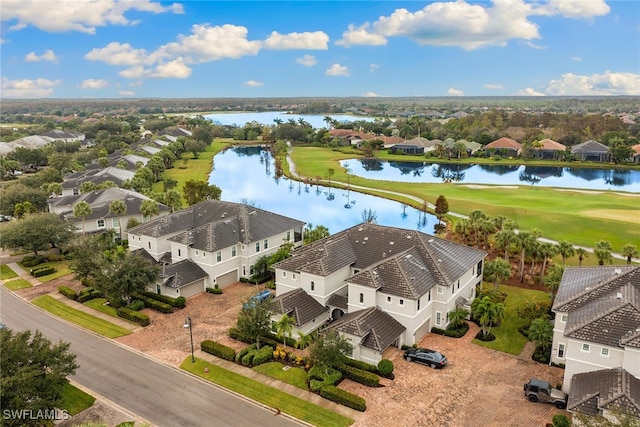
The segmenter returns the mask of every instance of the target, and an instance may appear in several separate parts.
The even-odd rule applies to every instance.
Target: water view
[[[583,168],[563,167],[510,165],[479,165],[441,164],[426,162],[409,162],[383,161],[376,159],[351,159],[341,161],[342,166],[349,169],[353,175],[370,179],[403,182],[431,183],[456,182],[479,184],[524,185],[531,185],[596,190],[611,190],[631,192],[640,192],[640,170],[619,170],[603,168]]]
[[[426,214],[397,202],[351,191],[306,184],[283,177],[276,177],[275,164],[270,152],[259,147],[249,147],[243,146],[230,148],[216,155],[209,181],[222,189],[222,200],[234,202],[245,202],[257,207],[313,224],[326,226],[332,234],[362,222],[364,209],[373,211],[379,224],[419,230],[432,234],[437,220],[434,215]]]
[[[275,125],[274,120],[282,120],[283,124],[293,119],[297,124],[301,118],[315,128],[320,128],[329,126],[324,120],[327,115],[309,115],[289,114],[285,112],[269,111],[271,112],[254,112],[232,113],[220,113],[204,115],[205,118],[219,125],[230,125],[243,126],[247,123],[255,121],[260,124],[269,125]],[[372,121],[375,119],[369,117],[359,117],[346,114],[330,115],[331,119],[341,122],[351,122],[359,120]]]

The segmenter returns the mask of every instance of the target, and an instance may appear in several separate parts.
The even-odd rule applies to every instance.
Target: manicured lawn
[[[284,365],[279,362],[270,362],[251,368],[255,371],[295,386],[308,391],[307,380],[307,373],[304,369],[296,367],[290,367],[286,370],[283,370]]]
[[[6,288],[13,291],[27,288],[32,287],[31,283],[24,279],[18,278],[20,279],[15,279],[7,281],[4,282]]]
[[[520,354],[527,340],[517,329],[527,325],[527,320],[519,318],[517,314],[517,308],[522,305],[527,301],[535,300],[542,301],[550,301],[550,295],[546,292],[501,285],[498,289],[508,295],[505,301],[505,317],[500,326],[491,328],[491,332],[496,336],[496,340],[489,342],[484,342],[474,339],[473,343],[489,348],[516,355]],[[493,286],[493,285],[485,283],[484,286]]]
[[[338,427],[351,425],[355,421],[321,407],[241,375],[227,370],[199,359],[192,363],[190,356],[181,364],[181,368],[207,380],[273,408],[278,408],[282,411],[294,417],[316,426]],[[208,373],[204,373],[205,368],[208,368]]]
[[[70,415],[74,415],[91,407],[95,403],[96,398],[88,394],[67,382],[63,387],[63,392],[62,401],[60,405],[60,409],[66,410]]]
[[[0,280],[4,280],[11,279],[19,276],[7,265],[1,264],[3,265],[0,265]]]
[[[32,301],[33,304],[53,314],[79,326],[83,327],[108,338],[115,338],[132,333],[128,330],[99,318],[75,309],[63,303],[48,295],[43,295]]]
[[[106,298],[95,298],[97,299],[89,300],[83,304],[87,306],[104,313],[114,317],[119,317],[117,313],[117,309],[109,305],[105,305],[105,302],[107,302]]]
[[[25,267],[20,264],[25,271],[28,272],[32,269],[40,268],[44,267],[53,266],[56,270],[54,273],[36,278],[41,282],[47,282],[67,275],[72,273],[72,271],[69,267],[67,261],[49,261],[51,262],[46,262],[33,267]]]
[[[474,188],[464,184],[408,183],[372,180],[351,176],[350,183],[370,188],[366,192],[406,203],[418,208],[417,203],[399,196],[385,195],[374,190],[386,190],[409,194],[433,204],[440,194],[446,195],[451,211],[466,214],[475,209],[479,209],[492,216],[503,215],[516,221],[520,229],[527,230],[539,227],[544,237],[556,240],[566,240],[576,245],[593,247],[598,240],[610,241],[614,252],[620,252],[624,244],[640,241],[640,228],[636,226],[639,198],[631,193],[619,194],[615,192],[601,191],[591,193],[571,190],[563,191],[553,188],[522,186],[511,189],[506,189],[489,186]],[[346,171],[337,161],[358,156],[316,147],[297,147],[293,150],[292,157],[300,174],[314,179],[319,176],[326,181],[328,167],[336,171],[331,180],[347,183]]]

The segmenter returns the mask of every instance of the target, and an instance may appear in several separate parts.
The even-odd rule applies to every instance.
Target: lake
[[[266,125],[275,125],[274,120],[279,119],[285,123],[292,119],[297,122],[302,119],[309,123],[313,128],[326,128],[328,123],[324,122],[325,115],[309,115],[289,114],[283,111],[272,111],[268,112],[217,113],[202,116],[218,125],[235,125],[241,127],[248,123],[255,122]],[[375,120],[370,117],[359,117],[346,114],[336,114],[329,117],[340,122],[351,122],[359,120],[370,121]]]
[[[397,202],[348,190],[309,185],[283,177],[277,177],[275,173],[275,163],[269,151],[256,147],[239,146],[230,148],[216,155],[209,179],[209,183],[220,187],[222,191],[221,200],[233,202],[245,202],[256,207],[301,220],[314,225],[325,225],[332,234],[363,222],[363,211],[371,209],[375,214],[377,223],[384,225],[419,230],[432,234],[437,220],[435,216],[427,214]]]
[[[516,165],[497,165],[443,164],[428,162],[412,162],[384,161],[376,159],[352,159],[340,161],[342,166],[349,169],[352,175],[374,180],[383,180],[400,182],[427,183],[457,182],[470,184],[529,185],[596,190],[612,190],[639,193],[640,189],[640,170],[620,170],[604,168],[584,168]]]

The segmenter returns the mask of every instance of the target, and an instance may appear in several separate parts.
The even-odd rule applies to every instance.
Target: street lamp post
[[[194,351],[193,337],[192,328],[192,324],[191,317],[187,317],[186,316],[185,321],[183,326],[186,330],[188,327],[190,335],[191,351],[191,358],[193,364],[195,362]]]

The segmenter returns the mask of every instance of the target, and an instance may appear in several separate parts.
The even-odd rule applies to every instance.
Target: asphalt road
[[[71,343],[70,351],[76,354],[80,367],[72,378],[83,386],[106,398],[155,425],[164,427],[213,426],[300,426],[296,422],[263,408],[172,367],[164,365],[120,345],[64,322],[30,305],[0,286],[0,321],[13,330],[38,330],[54,343],[60,340]]]

